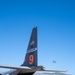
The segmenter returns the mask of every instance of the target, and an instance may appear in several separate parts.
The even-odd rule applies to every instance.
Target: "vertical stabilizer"
[[[26,55],[24,60],[24,64],[23,62],[22,66],[29,66],[27,67],[37,66],[37,27],[36,27],[34,28],[33,28],[30,39],[28,46]]]

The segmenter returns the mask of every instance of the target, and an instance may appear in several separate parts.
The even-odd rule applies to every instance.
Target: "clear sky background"
[[[68,70],[67,74],[68,73],[75,75],[75,1],[73,0],[0,0],[0,65],[7,65],[18,66],[23,63],[24,57],[26,53],[27,46],[29,41],[30,35],[33,27],[37,26],[38,28],[38,65],[42,65],[47,69],[55,69]],[[57,61],[55,62],[57,63],[53,63],[53,60]],[[3,71],[5,69],[0,69],[0,71]]]

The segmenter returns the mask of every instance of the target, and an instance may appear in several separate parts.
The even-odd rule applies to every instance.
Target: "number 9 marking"
[[[29,63],[30,65],[33,64],[34,60],[34,56],[31,54],[29,57]]]

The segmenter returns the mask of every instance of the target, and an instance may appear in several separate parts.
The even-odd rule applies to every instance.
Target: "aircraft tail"
[[[27,67],[37,66],[37,27],[36,27],[34,28],[33,28],[30,39],[28,46],[27,51],[23,64],[20,66],[29,66]]]

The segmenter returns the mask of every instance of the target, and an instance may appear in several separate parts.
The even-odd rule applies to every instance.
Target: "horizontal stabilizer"
[[[25,70],[32,69],[28,67],[23,66],[25,67],[21,66],[18,67],[14,66],[0,66],[0,68],[4,68],[13,69],[19,69],[22,70],[20,69]]]
[[[43,71],[52,72],[68,72],[65,70],[45,70]]]

